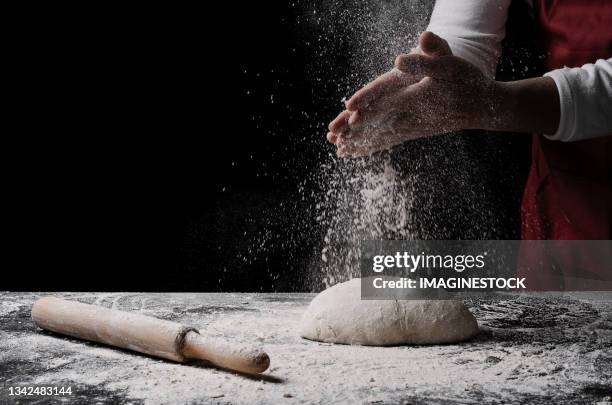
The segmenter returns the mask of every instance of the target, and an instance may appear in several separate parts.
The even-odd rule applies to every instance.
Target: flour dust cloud
[[[311,61],[300,68],[305,70],[313,85],[306,97],[316,108],[308,114],[288,105],[291,116],[307,120],[302,137],[285,151],[295,159],[290,164],[293,171],[303,179],[295,199],[278,208],[277,215],[271,216],[269,229],[283,228],[288,235],[279,236],[267,229],[259,230],[248,253],[250,258],[266,257],[281,248],[295,253],[291,260],[292,269],[269,267],[274,289],[290,285],[299,290],[317,291],[357,276],[361,245],[366,240],[389,239],[514,239],[516,235],[506,231],[517,215],[520,197],[514,190],[522,185],[512,177],[514,158],[507,153],[509,137],[482,131],[466,131],[415,140],[367,158],[340,159],[335,156],[335,148],[325,141],[326,126],[343,108],[343,101],[368,82],[392,68],[396,55],[409,52],[417,44],[418,36],[427,27],[434,0],[303,1],[290,3],[293,21],[302,51],[312,56]],[[305,149],[316,157],[315,164],[305,165],[302,158]],[[303,240],[312,241],[309,253],[304,251]],[[512,173],[501,179],[497,174],[504,171]],[[291,218],[287,225],[279,224],[282,218]],[[284,103],[275,97],[274,105]],[[517,201],[507,202],[518,195]]]
[[[416,176],[405,171],[393,158],[391,152],[384,152],[368,158],[339,160],[333,156],[334,148],[330,146],[330,156],[325,157],[326,162],[315,176],[323,191],[317,196],[318,222],[324,226],[324,237],[319,260],[315,260],[311,268],[313,275],[311,282],[313,288],[328,287],[358,275],[358,266],[363,240],[382,239],[413,239],[418,235],[414,225],[413,194],[413,184],[417,181]],[[318,34],[318,43],[331,45],[331,49],[321,50],[329,53],[340,52],[349,58],[347,72],[329,72],[329,66],[309,66],[316,75],[332,74],[336,79],[338,93],[348,97],[359,88],[377,76],[392,68],[393,59],[399,54],[408,52],[415,46],[419,33],[426,27],[431,8],[431,2],[415,1],[379,1],[339,2],[330,1],[322,3],[304,4],[303,9],[307,27]],[[342,109],[342,100],[337,100],[338,112]]]

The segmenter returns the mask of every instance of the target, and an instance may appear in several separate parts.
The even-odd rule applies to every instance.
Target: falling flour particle
[[[387,155],[374,157],[367,161],[345,161],[342,170],[332,172],[340,175],[329,179],[329,188],[335,192],[324,196],[333,203],[328,205],[328,209],[321,220],[328,225],[321,254],[323,285],[328,288],[339,282],[345,281],[357,276],[358,264],[361,257],[362,242],[369,240],[396,239],[415,240],[415,233],[413,229],[412,206],[413,202],[412,185],[410,181],[403,180]]]
[[[315,297],[302,318],[300,328],[300,336],[312,340],[333,343],[379,346],[406,344],[435,344],[452,343],[467,340],[477,335],[479,331],[476,319],[462,302],[454,300],[426,300],[408,299],[414,291],[407,292],[398,299],[382,300],[361,300],[361,279],[357,278],[329,288]]]

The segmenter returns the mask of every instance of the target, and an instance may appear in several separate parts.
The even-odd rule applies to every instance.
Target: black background
[[[311,66],[329,66],[341,76],[350,68],[341,41],[327,37],[332,53],[313,47],[309,29],[298,23],[302,10],[293,3],[246,2],[193,9],[166,8],[127,10],[40,10],[23,17],[23,26],[15,33],[10,66],[14,73],[12,84],[16,88],[9,111],[15,121],[6,150],[7,259],[1,290],[176,291],[306,291],[303,263],[315,263],[323,236],[311,204],[298,189],[305,177],[331,158],[333,150],[324,140],[326,123],[336,115],[345,92],[335,85],[337,75],[313,75]],[[494,235],[470,232],[475,218],[461,214],[465,233],[439,236],[457,238],[491,237],[517,238],[520,195],[528,157],[528,140],[510,141],[505,137],[486,138],[474,133],[463,135],[474,148],[473,158],[483,160],[478,173],[493,195],[497,209],[505,212],[501,229]],[[423,141],[412,149],[426,155],[433,140]],[[479,219],[478,229],[486,228],[487,216]],[[440,221],[458,221],[442,215]],[[437,164],[453,165],[452,159]],[[315,184],[309,192],[320,192]]]

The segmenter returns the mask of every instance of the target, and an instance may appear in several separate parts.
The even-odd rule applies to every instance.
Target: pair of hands
[[[484,128],[491,117],[491,113],[494,81],[486,77],[477,67],[462,59],[453,55],[447,42],[431,32],[424,32],[419,39],[419,48],[409,54],[397,56],[394,69],[377,78],[354,94],[346,103],[346,110],[342,112],[329,124],[328,141],[336,146],[338,157],[354,157],[365,156],[417,138],[463,129]]]

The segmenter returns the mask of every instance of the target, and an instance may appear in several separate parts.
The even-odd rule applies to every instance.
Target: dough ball
[[[476,336],[479,331],[477,321],[462,302],[454,300],[361,300],[361,279],[357,278],[344,283],[338,284],[322,292],[314,298],[301,320],[300,335],[306,339],[334,343],[379,346],[409,344],[435,344],[459,342]],[[402,290],[403,299],[418,293],[414,290]]]

